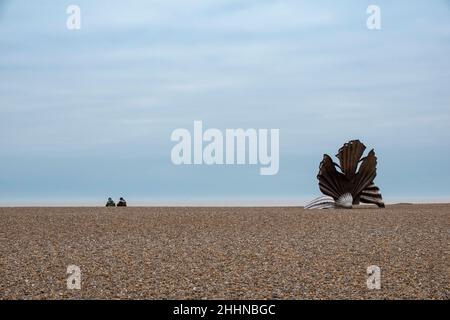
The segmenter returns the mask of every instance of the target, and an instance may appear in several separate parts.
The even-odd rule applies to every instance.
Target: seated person
[[[122,197],[121,197],[117,205],[119,207],[126,207],[127,205],[127,204],[124,198]]]
[[[116,206],[114,201],[113,201],[111,197],[109,197],[106,204],[106,207],[114,207]]]

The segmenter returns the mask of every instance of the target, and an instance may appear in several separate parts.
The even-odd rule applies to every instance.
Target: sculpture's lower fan
[[[380,207],[384,207],[384,203],[379,189],[374,183],[376,172],[377,159],[373,148],[366,157],[361,158],[366,148],[365,145],[358,140],[352,140],[340,148],[336,156],[339,160],[339,165],[333,162],[331,157],[325,154],[320,165],[318,177],[320,190],[326,195],[318,198],[306,205],[305,208],[310,209],[339,208],[349,208],[360,203],[370,203],[375,204]]]

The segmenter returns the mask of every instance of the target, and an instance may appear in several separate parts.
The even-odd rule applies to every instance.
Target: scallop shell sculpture
[[[349,208],[360,203],[366,203],[375,204],[379,207],[385,207],[379,188],[374,183],[376,172],[377,159],[373,148],[366,156],[362,158],[366,146],[358,140],[352,140],[340,148],[336,156],[339,160],[339,165],[333,161],[329,155],[325,154],[319,168],[319,172],[317,177],[319,181],[319,187],[321,191],[328,198],[320,197],[307,204],[304,208],[311,209],[338,208]]]
[[[346,193],[338,198],[335,202],[337,207],[342,208],[351,209],[353,204],[353,198],[351,194],[350,193]]]
[[[313,200],[306,205],[305,205],[304,209],[333,209],[337,206],[333,198],[329,196],[322,196]]]

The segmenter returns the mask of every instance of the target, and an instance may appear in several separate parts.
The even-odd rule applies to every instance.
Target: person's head
[[[113,199],[110,197],[108,197],[108,201],[111,201]]]
[[[119,198],[121,199],[119,200],[124,201],[124,198],[122,197]]]

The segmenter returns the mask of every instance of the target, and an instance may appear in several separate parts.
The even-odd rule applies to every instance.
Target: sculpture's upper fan
[[[319,181],[319,188],[324,194],[333,198],[337,204],[342,203],[345,208],[354,204],[359,204],[359,202],[376,204],[380,207],[384,207],[381,194],[379,192],[379,188],[374,185],[374,180],[376,176],[376,170],[377,160],[373,148],[366,157],[361,158],[366,148],[365,145],[358,140],[352,140],[340,148],[336,156],[339,160],[339,165],[333,162],[331,157],[325,154],[319,168],[319,173],[317,177]],[[348,199],[352,199],[352,203],[344,204]]]

